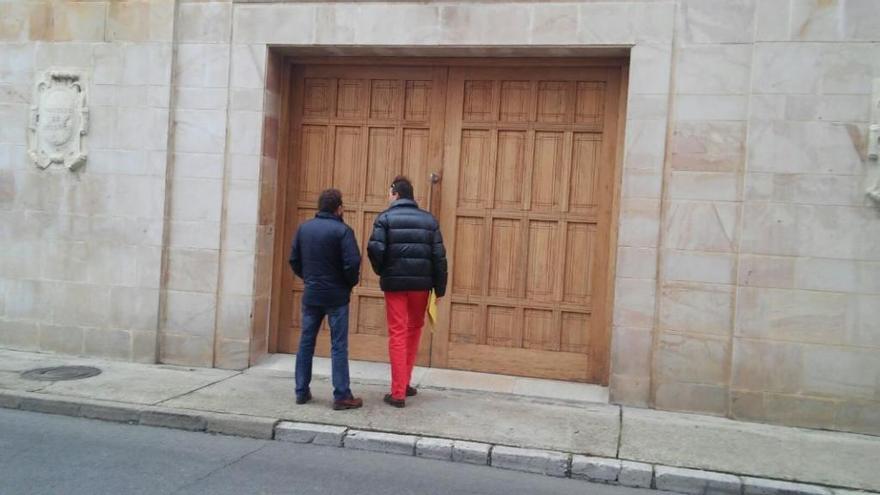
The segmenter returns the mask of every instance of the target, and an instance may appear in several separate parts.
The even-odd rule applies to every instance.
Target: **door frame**
[[[608,386],[610,371],[612,322],[614,304],[620,204],[621,200],[621,182],[623,169],[624,135],[629,74],[629,58],[622,57],[431,57],[335,56],[292,56],[285,59],[281,76],[282,84],[278,148],[278,162],[275,185],[274,246],[273,253],[269,324],[268,352],[277,352],[277,344],[281,305],[285,295],[281,293],[281,272],[287,268],[288,240],[282,237],[286,220],[286,205],[289,194],[289,175],[293,166],[291,154],[291,120],[295,94],[291,90],[291,81],[295,69],[300,66],[317,64],[352,65],[466,66],[569,67],[607,67],[620,69],[620,88],[617,105],[613,109],[616,122],[613,171],[611,198],[607,250],[605,254],[608,264],[602,321],[602,341],[597,347],[605,356],[602,368],[591,377],[591,382]],[[433,210],[439,213],[442,209],[444,176],[433,192],[434,198]],[[449,299],[445,297],[439,308],[441,315],[448,317]],[[444,143],[441,164],[445,166],[448,143]],[[437,344],[432,342],[432,361]],[[445,230],[450,226],[441,224]],[[442,349],[436,349],[442,355]]]

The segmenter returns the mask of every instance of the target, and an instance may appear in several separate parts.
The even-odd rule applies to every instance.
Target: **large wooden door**
[[[522,68],[462,67],[449,70],[442,220],[451,267],[448,297],[444,298],[433,344],[432,366],[599,383],[607,381],[609,329],[606,322],[609,256],[620,68]]]
[[[284,211],[283,238],[288,244],[299,224],[315,216],[317,199],[322,190],[332,187],[342,190],[346,222],[354,229],[363,257],[360,285],[355,289],[350,307],[349,350],[352,359],[387,361],[387,331],[383,297],[366,255],[366,247],[376,215],[387,207],[389,186],[396,175],[406,173],[416,184],[416,200],[425,205],[430,192],[427,177],[441,167],[446,68],[389,66],[307,65],[296,67],[292,73],[287,192]],[[281,283],[280,312],[275,351],[296,353],[300,332],[300,307],[303,290],[302,282],[294,277],[286,263],[287,253],[280,261]],[[326,323],[319,335],[317,355],[329,355],[329,333]],[[425,332],[419,357],[419,364],[428,365],[431,332]]]
[[[607,384],[610,328],[608,317],[613,204],[621,77],[621,64],[505,64],[501,61],[427,62],[399,64],[346,65],[335,61],[295,66],[290,79],[290,115],[288,155],[282,162],[286,192],[280,225],[286,247],[299,224],[315,215],[318,193],[329,186],[343,190],[347,222],[354,229],[364,256],[361,285],[355,290],[351,306],[349,350],[353,359],[387,361],[387,334],[383,298],[364,252],[375,216],[386,208],[389,184],[394,175],[404,173],[414,181],[417,199],[424,208],[430,195],[445,237],[450,267],[449,290],[441,302],[437,327],[424,331],[419,357],[420,365]],[[281,282],[275,352],[297,352],[302,284],[290,274],[285,255],[279,259]],[[319,336],[319,355],[329,354],[327,325]],[[428,175],[436,172],[443,177],[438,191],[432,193]]]

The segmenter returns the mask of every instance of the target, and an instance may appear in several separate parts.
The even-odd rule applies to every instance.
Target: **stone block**
[[[418,438],[416,436],[354,430],[349,432],[344,439],[344,447],[348,448],[393,454],[408,455],[414,455],[416,442]]]
[[[453,445],[452,456],[452,461],[481,465],[485,465],[489,464],[489,458],[492,447],[490,444],[456,440]]]
[[[462,2],[443,6],[440,13],[442,34],[444,39],[454,44],[472,44],[477,45],[500,44],[525,44],[529,42],[531,9],[529,5],[519,4],[470,4]],[[352,32],[356,26],[356,18],[352,23]],[[328,27],[322,31],[328,32],[333,28]],[[323,41],[322,37],[319,32],[319,41]]]
[[[230,36],[232,4],[224,2],[213,2],[209,3],[185,3],[180,5],[179,10],[180,22],[181,26],[179,36],[181,42],[228,42]]]
[[[316,7],[312,4],[288,4],[271,5],[237,5],[233,13],[233,39],[235,43],[313,44],[315,33],[315,19]],[[349,9],[357,9],[360,5],[353,5]]]
[[[313,443],[319,445],[324,445],[340,447],[343,445],[343,440],[347,431],[346,427],[340,426],[326,425],[283,421],[275,427],[275,439],[281,441],[299,443]]]
[[[621,469],[618,478],[618,483],[621,485],[636,488],[651,488],[653,477],[653,466],[650,464],[628,461],[621,461]]]
[[[658,242],[660,219],[660,204],[658,200],[650,199],[624,199],[621,205],[619,242],[620,246],[649,248],[655,248]]]
[[[558,452],[502,446],[497,446],[492,449],[491,463],[493,467],[541,474],[558,477],[567,477],[570,465],[570,455]]]
[[[420,438],[416,444],[416,456],[432,459],[451,461],[453,452],[453,440],[438,438]]]
[[[141,412],[140,408],[136,406],[120,405],[108,405],[83,403],[80,408],[80,415],[85,418],[124,423],[138,423]]]
[[[673,382],[656,383],[654,406],[659,409],[694,412],[703,414],[726,415],[728,410],[728,399],[729,391],[726,384],[716,385],[710,384]]]
[[[277,420],[273,418],[230,414],[204,414],[206,422],[206,431],[220,434],[270,440],[273,438],[274,431]]]
[[[634,94],[663,94],[668,93],[671,68],[671,60],[672,48],[671,43],[665,42],[658,43],[640,43],[635,45],[631,52],[631,68],[629,87],[630,92]]]
[[[80,405],[76,402],[38,397],[31,397],[29,398],[22,398],[19,403],[19,409],[28,411],[69,416],[80,416]]]
[[[660,490],[692,495],[740,495],[742,486],[741,480],[736,476],[706,471],[662,466],[655,466],[655,488]]]
[[[172,290],[168,292],[163,327],[176,333],[207,337],[213,336],[215,326],[216,298],[214,294]],[[180,264],[191,258],[188,253],[172,250],[171,257],[181,256]],[[185,270],[185,266],[180,266],[180,270]],[[199,265],[204,269],[204,265]]]
[[[730,343],[727,337],[699,336],[667,332],[660,332],[654,352],[654,367],[655,379],[662,382],[677,382],[711,384],[720,384],[726,381]]]
[[[205,431],[207,424],[205,418],[200,415],[195,413],[175,410],[156,409],[143,411],[140,417],[139,424],[147,426],[155,426],[192,431]]]
[[[751,45],[716,45],[686,45],[680,48],[677,54],[678,58],[676,65],[676,92],[680,94],[693,95],[740,95],[747,94],[749,89],[752,49]]]
[[[658,258],[657,249],[653,248],[625,247],[620,247],[617,254],[618,260],[618,266],[616,276],[624,278],[633,278],[652,279],[656,277]]]
[[[832,490],[819,486],[759,478],[743,477],[743,495],[832,495]]]
[[[572,478],[588,480],[593,482],[612,483],[617,482],[621,467],[621,461],[617,459],[613,459],[583,456],[584,455],[575,455],[572,457],[571,474]]]
[[[225,44],[181,44],[177,47],[178,55],[175,59],[174,72],[176,76],[175,84],[180,87],[227,88],[229,79],[229,46]]]
[[[682,332],[725,337],[730,335],[732,318],[734,293],[732,287],[683,282],[674,284],[668,283],[661,289],[660,300],[659,325],[661,329]],[[700,265],[699,261],[695,261],[689,256],[684,256],[691,264]],[[663,265],[668,265],[668,259],[664,259]],[[732,262],[734,256],[730,254]]]
[[[209,337],[177,334],[173,333],[160,332],[159,349],[159,362],[166,364],[189,366],[213,367],[214,338]]]
[[[102,357],[127,361],[131,359],[131,332],[126,330],[118,330],[90,329],[88,328],[84,330],[84,342],[83,346],[84,354],[89,356]]]
[[[613,330],[611,363],[613,368],[611,372],[618,375],[646,377],[651,375],[651,355],[653,343],[653,331],[646,329],[615,326]]]
[[[236,88],[264,89],[265,84],[267,53],[265,45],[233,45],[231,57],[232,62],[231,87]],[[259,132],[260,127],[258,123],[256,131]]]
[[[579,41],[583,44],[625,44],[668,41],[672,39],[674,29],[675,5],[667,3],[603,2],[580,2],[579,17]]]
[[[671,201],[663,226],[666,234],[664,241],[665,246],[682,250],[724,252],[733,252],[736,239],[736,223],[738,211],[738,207],[735,203],[688,201]]]
[[[631,279],[617,278],[616,283],[616,295],[614,309],[614,325],[636,328],[653,328],[656,287],[656,281],[649,279]]]

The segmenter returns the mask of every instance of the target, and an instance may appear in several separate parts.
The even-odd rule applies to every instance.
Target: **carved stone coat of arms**
[[[75,71],[63,70],[47,70],[36,83],[29,125],[29,156],[37,167],[44,169],[55,163],[63,165],[73,171],[85,163],[87,154],[85,138],[88,130],[89,116],[86,104],[86,85],[82,74]]]

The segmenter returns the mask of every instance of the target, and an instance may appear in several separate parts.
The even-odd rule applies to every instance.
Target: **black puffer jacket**
[[[437,297],[445,296],[447,281],[447,263],[445,249],[437,220],[429,213],[420,209],[415,201],[407,199],[400,199],[393,202],[388,209],[379,215],[375,221],[372,235],[368,244],[368,255],[373,269],[380,277],[381,290],[390,292],[403,291],[434,290]]]

